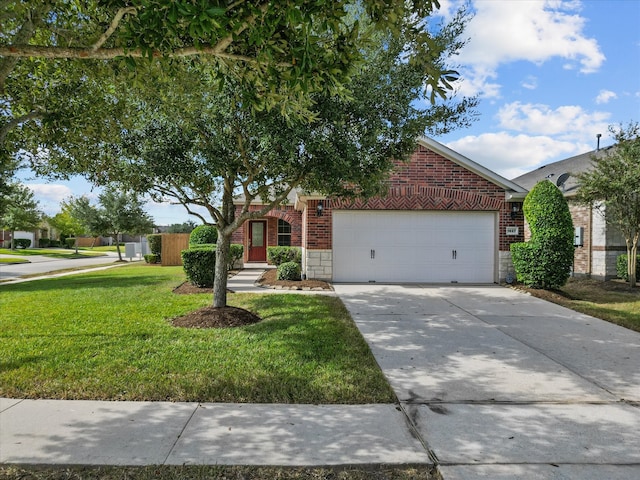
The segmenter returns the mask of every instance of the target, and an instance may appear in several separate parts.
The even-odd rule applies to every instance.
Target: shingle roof
[[[572,157],[542,166],[537,169],[512,179],[512,181],[530,191],[538,182],[548,179],[560,187],[565,196],[572,196],[576,194],[578,187],[577,179],[576,175],[591,170],[593,166],[592,161],[593,158],[600,158],[608,154],[612,146],[588,152]],[[565,173],[570,175],[563,184],[558,185],[559,178]]]

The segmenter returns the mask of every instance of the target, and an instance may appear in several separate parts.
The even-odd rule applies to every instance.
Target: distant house
[[[574,274],[605,280],[616,277],[616,260],[618,255],[626,252],[626,245],[623,236],[614,228],[606,223],[606,219],[600,211],[588,206],[578,205],[574,200],[576,194],[579,187],[576,176],[590,170],[592,166],[592,158],[600,158],[608,154],[614,146],[589,152],[549,164],[513,179],[513,182],[530,191],[537,182],[547,179],[555,183],[564,194],[568,201],[574,225],[576,230],[575,237]]]
[[[233,243],[242,243],[245,248],[244,262],[265,262],[267,246],[288,245],[301,247],[303,255],[303,272],[307,277],[342,282],[388,282],[493,283],[504,279],[512,270],[510,244],[523,240],[524,223],[521,211],[521,204],[527,192],[521,187],[430,138],[418,139],[416,149],[408,163],[397,162],[388,182],[387,196],[355,201],[298,191],[292,192],[288,202],[272,210],[262,218],[247,221],[234,234]],[[235,207],[240,210],[244,202],[240,197]],[[257,211],[261,203],[257,201],[251,207]]]

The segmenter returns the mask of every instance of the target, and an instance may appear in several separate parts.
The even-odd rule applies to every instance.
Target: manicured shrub
[[[235,264],[243,258],[243,248],[244,248],[242,244],[231,244],[230,246],[228,266],[228,271],[234,268]]]
[[[73,249],[75,246],[76,238],[74,237],[67,237],[69,238],[65,238],[65,247],[69,249]]]
[[[51,240],[47,238],[40,238],[38,242],[39,249],[40,248],[47,248],[51,246]]]
[[[187,280],[195,286],[209,288],[213,287],[214,282],[215,260],[215,249],[190,249],[181,251],[182,261]]]
[[[18,248],[25,249],[30,247],[32,243],[30,239],[14,239],[15,247]]]
[[[296,281],[301,279],[301,268],[299,263],[293,262],[286,262],[279,265],[277,269],[277,280],[292,280]]]
[[[281,265],[282,263],[289,262],[295,262],[301,264],[301,250],[299,247],[279,246],[267,247],[267,256],[268,262],[277,266]]]
[[[617,277],[627,281],[629,281],[627,260],[628,256],[627,254],[622,254],[617,257],[616,264]],[[640,273],[640,255],[638,255],[636,259],[636,271]]]
[[[574,254],[573,237],[574,233],[573,224],[567,202],[560,190],[548,180],[544,180],[536,185],[529,193],[525,199],[523,206],[523,211],[531,232],[531,238],[529,242],[511,244],[512,257],[518,280],[528,286],[536,288],[553,289],[560,288],[565,284],[569,277]]]
[[[61,242],[58,240],[49,240],[49,247],[59,247],[61,246]]]
[[[218,235],[216,227],[209,225],[201,225],[197,227],[190,233],[189,242],[190,245],[207,244],[215,244],[217,241],[217,235]]]
[[[162,249],[162,234],[151,234],[146,236],[149,248],[150,253],[156,255],[160,257]]]
[[[160,256],[155,254],[146,254],[143,256],[146,263],[151,264],[155,264],[159,263],[160,259]]]

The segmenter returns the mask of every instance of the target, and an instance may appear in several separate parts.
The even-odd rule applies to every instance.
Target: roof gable
[[[509,180],[466,157],[440,143],[428,137],[420,137],[417,143],[451,161],[508,191],[511,191],[516,194],[526,194],[527,190],[520,185]]]

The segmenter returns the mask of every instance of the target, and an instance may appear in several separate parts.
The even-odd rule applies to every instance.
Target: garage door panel
[[[334,281],[375,282],[431,282],[492,283],[494,279],[496,247],[495,214],[490,212],[356,211],[333,211],[333,271]]]

